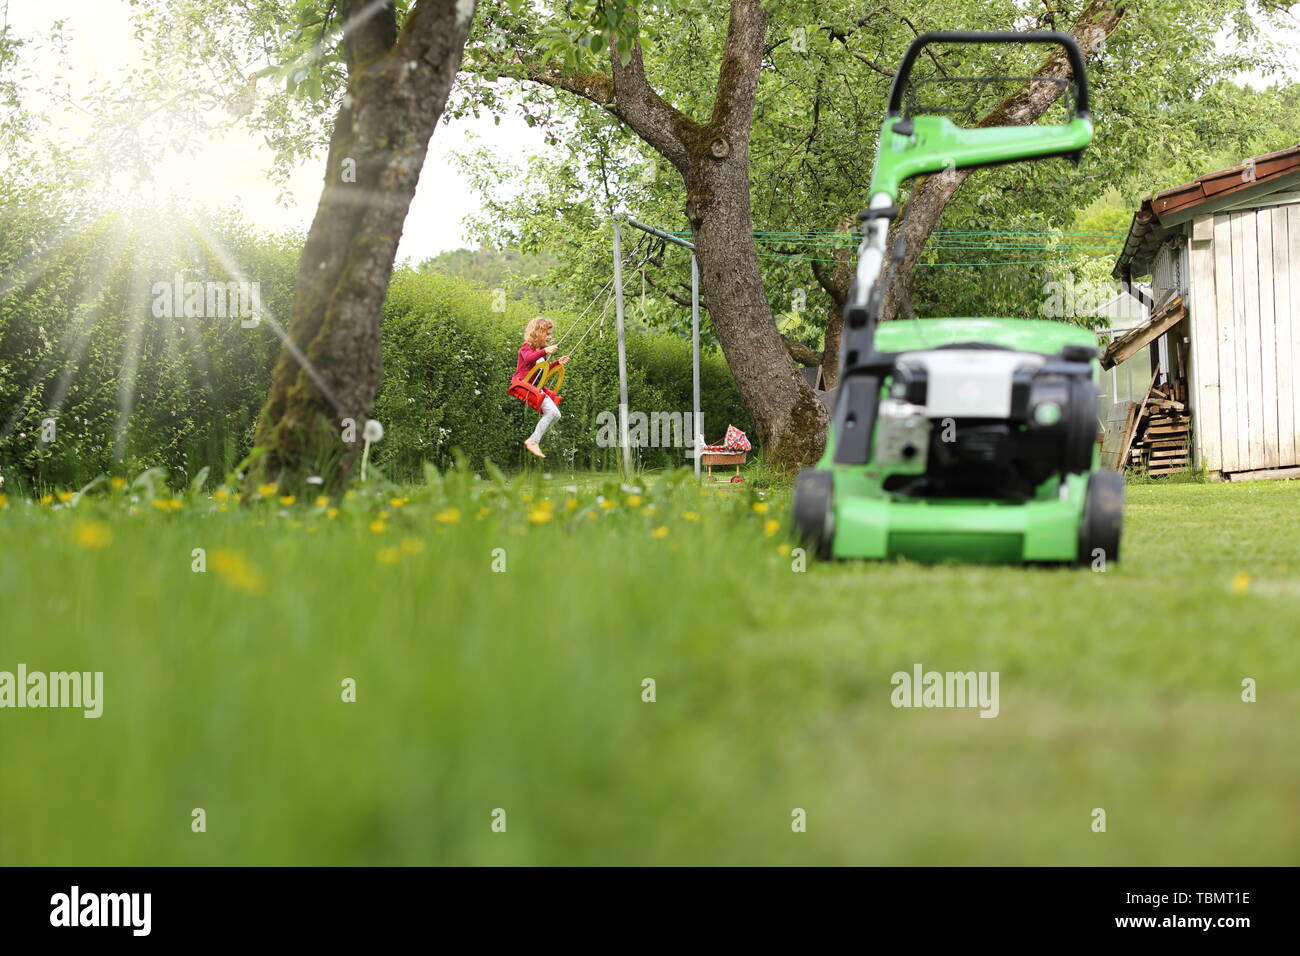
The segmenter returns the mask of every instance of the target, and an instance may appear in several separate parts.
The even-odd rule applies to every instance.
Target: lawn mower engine
[[[884,475],[883,490],[918,498],[980,498],[1027,502],[1052,475],[1087,471],[1092,462],[1097,428],[1098,388],[1093,382],[1091,364],[1096,351],[1083,346],[1067,346],[1061,355],[1051,356],[968,343],[899,355],[887,396],[879,405],[875,442],[875,461]]]

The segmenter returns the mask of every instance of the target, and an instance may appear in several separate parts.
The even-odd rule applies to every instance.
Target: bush
[[[232,262],[247,281],[258,283],[264,313],[284,319],[291,301],[297,250],[293,240],[258,237],[236,216],[202,216],[172,208],[150,210],[130,219],[115,213],[91,218],[74,209],[54,210],[27,197],[0,193],[0,272],[6,279],[0,290],[0,471],[32,486],[76,487],[100,473],[132,474],[161,465],[181,484],[206,466],[220,474],[246,454],[253,424],[262,404],[279,343],[268,323],[244,329],[238,316],[220,318],[158,316],[156,283],[172,283],[179,272],[184,282],[235,282],[224,262]]]

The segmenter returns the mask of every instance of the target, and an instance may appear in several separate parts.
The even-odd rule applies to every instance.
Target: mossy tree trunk
[[[339,487],[351,473],[363,443],[363,429],[380,383],[382,311],[403,226],[427,153],[429,140],[441,115],[460,62],[474,10],[473,0],[417,0],[399,32],[394,4],[341,0],[348,85],[332,131],[323,191],[299,261],[294,299],[267,400],[257,425],[254,446],[262,450],[249,472],[248,483],[275,482],[282,490],[299,490],[310,475],[320,475],[327,490]]]

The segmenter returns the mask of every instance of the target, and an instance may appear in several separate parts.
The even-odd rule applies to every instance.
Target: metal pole
[[[624,314],[624,304],[620,220],[616,215],[613,223],[614,282],[616,294],[617,347],[620,397],[619,412],[620,442],[622,452],[625,477],[631,477],[631,456],[628,419],[628,392],[626,366]]]
[[[695,248],[693,243],[651,226],[642,223],[631,217],[627,217],[626,221],[631,226],[640,230],[656,236],[681,247],[693,250]]]
[[[699,270],[696,255],[692,249],[691,260],[692,304],[692,350],[693,394],[692,443],[694,450],[694,470],[696,478],[700,478],[701,462],[700,449],[703,443],[703,432],[701,408],[700,367],[700,326],[699,303]]]
[[[704,444],[700,394],[699,299],[699,275],[694,243],[638,221],[631,217],[623,217],[628,225],[678,246],[690,250],[692,255],[692,321],[693,409],[691,442],[696,478],[700,475],[701,464],[699,450]],[[619,312],[620,344],[620,370],[622,375],[622,302],[621,261],[618,257],[618,220],[615,224],[615,242],[616,256],[615,271],[618,294],[617,300]],[[622,400],[626,407],[626,391]]]

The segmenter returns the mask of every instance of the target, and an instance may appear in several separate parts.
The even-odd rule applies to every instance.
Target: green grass
[[[521,479],[501,485],[454,474],[430,487],[358,494],[330,513],[309,503],[233,505],[195,494],[165,511],[104,487],[60,506],[9,499],[0,514],[0,670],[103,670],[106,702],[98,721],[69,710],[0,710],[0,864],[1142,864],[1294,864],[1300,861],[1300,654],[1300,482],[1130,487],[1123,564],[1108,571],[893,564],[812,565],[796,573],[785,541],[786,491],[727,487],[703,494],[667,475],[634,496],[607,480]],[[1001,715],[981,720],[973,710],[893,709],[890,675],[919,663],[930,671],[998,670]],[[1244,677],[1258,681],[1258,703],[1241,702]],[[807,833],[791,832],[792,809],[807,811]],[[206,810],[207,832],[190,831],[194,807]],[[192,572],[193,548],[206,548],[207,572]],[[493,809],[506,809],[507,832],[491,832]],[[1090,830],[1095,807],[1107,810],[1107,832]],[[339,699],[347,677],[357,680],[357,703]],[[657,701],[642,702],[642,679],[656,680]],[[506,572],[491,570],[495,548],[505,549]]]

